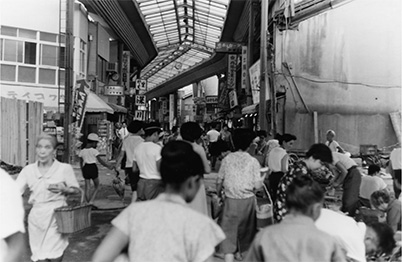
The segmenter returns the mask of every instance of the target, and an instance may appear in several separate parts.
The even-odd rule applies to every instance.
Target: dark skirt
[[[254,238],[257,231],[256,226],[255,196],[245,199],[236,199],[226,198],[224,202],[223,212],[220,218],[219,224],[226,236],[226,238],[220,245],[219,252],[226,254],[233,254],[238,251],[243,252],[249,248],[251,243]]]
[[[82,171],[84,179],[94,179],[98,178],[98,169],[96,164],[94,163],[92,164],[86,164],[82,167]]]

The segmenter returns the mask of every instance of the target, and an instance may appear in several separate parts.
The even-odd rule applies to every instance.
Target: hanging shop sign
[[[105,86],[104,89],[104,95],[111,96],[119,96],[124,95],[124,87],[122,86]]]
[[[138,106],[146,106],[146,96],[144,95],[136,95],[135,98],[135,105]]]
[[[261,76],[260,71],[260,60],[257,60],[249,69],[250,84],[252,93],[253,103],[254,104],[259,103],[260,99],[259,95],[260,85],[260,80]]]
[[[235,90],[233,90],[229,92],[229,99],[230,107],[231,109],[237,106],[238,104],[237,95]]]
[[[218,96],[206,96],[205,98],[206,104],[217,104],[218,102]]]
[[[136,79],[135,82],[135,88],[138,90],[142,91],[146,91],[147,89],[147,81],[144,79]]]
[[[130,51],[123,51],[122,58],[122,84],[124,88],[124,91],[129,91],[130,85]]]
[[[226,86],[226,82],[222,81],[219,83],[218,98],[218,104],[221,109],[228,109],[229,107],[228,93],[229,91]]]
[[[242,45],[241,43],[231,42],[216,42],[215,48],[215,52],[232,53],[237,53],[241,51]]]
[[[78,80],[77,83],[76,88],[74,92],[74,97],[72,111],[72,125],[73,129],[72,132],[74,135],[78,135],[80,133],[84,119],[86,103],[90,91],[90,87],[86,82],[85,80]]]
[[[172,129],[174,124],[174,114],[175,110],[173,109],[175,109],[174,104],[175,100],[174,99],[174,94],[170,94],[169,97],[169,128]]]
[[[242,46],[241,63],[241,87],[242,89],[246,89],[246,84],[248,74],[247,69],[247,46]]]
[[[229,54],[231,55],[228,55],[228,64],[227,83],[227,88],[231,90],[236,88],[236,75],[237,59],[237,55],[233,54]]]
[[[145,112],[147,111],[138,110],[136,111],[135,112],[134,120],[138,120],[143,121],[145,120]]]
[[[167,111],[168,105],[167,100],[163,100],[161,103],[161,110],[163,115],[167,113]]]

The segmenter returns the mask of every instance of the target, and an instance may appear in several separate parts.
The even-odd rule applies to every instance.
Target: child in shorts
[[[97,144],[99,141],[99,136],[94,133],[90,133],[87,138],[87,144],[85,148],[81,150],[79,154],[80,160],[80,165],[85,182],[85,201],[93,205],[94,200],[99,189],[99,185],[98,170],[96,163],[97,161],[104,166],[112,170],[114,167],[106,162],[100,157],[99,152],[96,148]],[[91,179],[94,184],[94,190],[92,194],[90,189],[91,185]]]

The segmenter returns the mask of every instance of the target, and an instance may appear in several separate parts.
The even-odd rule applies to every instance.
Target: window
[[[26,42],[25,43],[25,48],[24,63],[27,64],[31,64],[35,65],[36,63],[36,43]]]
[[[5,26],[1,26],[1,33],[2,35],[13,36],[17,36],[17,29],[15,28]]]
[[[54,42],[56,43],[57,41],[57,35],[55,34],[43,32],[40,32],[40,39],[41,41]]]
[[[23,29],[19,29],[19,37],[27,38],[36,40],[36,31]]]
[[[16,66],[12,65],[8,65],[2,64],[0,66],[0,74],[1,80],[8,81],[15,81],[16,70]]]
[[[61,86],[65,86],[65,70],[59,69],[59,85]]]
[[[57,46],[45,45],[44,43],[42,46],[41,60],[41,64],[44,65],[57,66]]]
[[[97,70],[98,80],[104,83],[106,82],[106,69],[107,61],[101,57],[99,55],[98,57]]]
[[[36,81],[36,76],[35,78],[36,73],[36,69],[35,67],[31,67],[19,66],[18,71],[18,81],[21,82],[35,83]]]
[[[82,40],[80,40],[80,66],[79,71],[84,77],[86,72],[85,68],[85,64],[86,60],[85,57],[86,43]]]
[[[65,62],[66,58],[65,55],[66,57],[65,51],[65,47],[60,47],[59,62],[59,67],[61,68],[65,68]]]
[[[4,61],[17,62],[17,41],[13,40],[5,39],[4,42]],[[22,58],[21,56],[21,60],[22,62]]]
[[[46,69],[40,68],[39,71],[39,83],[44,84],[46,84],[55,85],[56,75],[56,70],[50,69]]]

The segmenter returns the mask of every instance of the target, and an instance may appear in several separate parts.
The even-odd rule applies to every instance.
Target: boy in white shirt
[[[137,145],[134,151],[133,158],[133,172],[137,172],[138,169],[140,178],[138,182],[137,189],[137,201],[143,201],[152,199],[156,198],[159,194],[164,191],[164,186],[162,182],[161,177],[159,170],[161,158],[161,146],[157,144],[159,138],[159,134],[162,130],[157,123],[150,123],[144,128],[145,136],[145,141]]]
[[[192,150],[192,145],[184,141],[173,141],[167,143],[162,151],[161,170],[162,179],[166,185],[166,191],[153,200],[142,202],[133,203],[119,214],[112,222],[113,227],[95,252],[92,261],[99,262],[114,261],[128,244],[128,261],[146,261],[150,262],[157,261],[194,262],[211,261],[215,246],[219,244],[225,237],[222,231],[216,223],[206,216],[189,208],[187,204],[194,198],[200,188],[201,178],[204,172],[203,164],[199,155]]]

